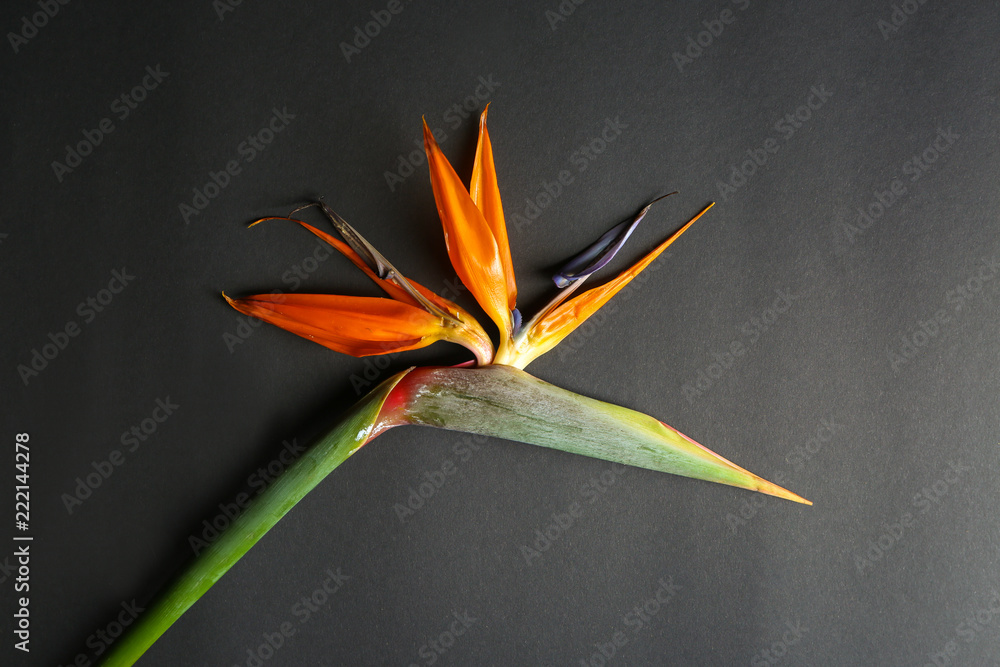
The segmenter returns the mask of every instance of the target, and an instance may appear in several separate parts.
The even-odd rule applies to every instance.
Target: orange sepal
[[[491,142],[487,129],[487,116],[489,105],[480,116],[480,130],[477,148],[469,190],[471,198],[482,213],[485,220],[492,232],[498,249],[505,279],[507,295],[507,306],[511,311],[516,307],[517,289],[505,221],[495,168]]]
[[[424,140],[433,191],[440,218],[442,222],[448,254],[456,273],[483,309],[498,326],[502,336],[509,336],[512,330],[512,322],[508,302],[505,276],[497,244],[492,231],[462,182],[440,149],[425,120],[424,125]]]
[[[380,278],[350,246],[330,234],[302,221],[289,218],[275,218],[289,220],[297,223],[333,247],[358,267],[375,283],[394,299],[420,308],[416,300],[402,288],[393,282]],[[427,299],[443,310],[455,316],[462,321],[478,326],[475,318],[462,308],[453,302],[439,295],[412,279],[407,279],[410,284]]]
[[[332,295],[286,294],[262,294],[240,299],[232,299],[223,293],[227,301],[239,311],[321,344],[336,351],[358,357],[422,348],[442,338],[445,332],[440,319],[417,307],[387,298]]]
[[[532,360],[551,349],[567,336],[623,288],[706,212],[715,204],[709,205],[687,223],[634,265],[606,284],[589,290],[564,302],[540,319],[527,333],[528,349],[518,353],[518,367],[522,367]]]

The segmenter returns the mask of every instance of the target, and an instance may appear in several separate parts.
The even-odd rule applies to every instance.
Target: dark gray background
[[[350,378],[383,377],[412,363],[455,363],[467,355],[446,343],[392,358],[386,371],[266,326],[234,345],[239,319],[219,295],[292,288],[295,266],[314,269],[297,291],[375,294],[362,275],[340,257],[312,265],[313,238],[281,222],[246,230],[246,222],[322,194],[408,275],[437,290],[453,282],[424,164],[392,189],[385,180],[420,135],[420,115],[447,134],[443,150],[467,179],[475,148],[476,117],[451,123],[448,111],[492,80],[490,129],[508,221],[566,169],[575,179],[531,224],[509,225],[523,308],[529,312],[551,294],[548,271],[653,196],[676,188],[682,193],[656,206],[614,266],[623,267],[712,200],[718,204],[600,318],[528,369],[560,386],[650,413],[756,473],[814,500],[812,509],[726,487],[633,468],[600,487],[608,463],[504,441],[484,441],[474,453],[463,435],[413,428],[392,430],[351,459],[302,502],[150,650],[141,665],[238,665],[285,621],[297,630],[264,665],[419,664],[580,665],[621,631],[626,640],[607,664],[995,664],[1000,653],[998,327],[998,13],[994,2],[850,2],[564,3],[543,3],[407,3],[349,63],[341,47],[388,5],[381,1],[348,8],[320,3],[163,3],[70,3],[3,55],[5,135],[0,248],[3,283],[3,495],[13,516],[13,436],[31,436],[31,655],[12,650],[13,574],[2,562],[4,664],[86,664],[124,603],[142,604],[191,553],[188,542],[280,454],[283,441],[305,443],[357,398]],[[117,448],[122,434],[152,416],[158,398],[180,406],[82,503],[69,512],[63,498]],[[234,158],[242,168],[200,214],[185,221],[179,208]],[[115,129],[60,182],[52,166],[106,117]],[[521,550],[575,501],[584,514],[539,557],[527,561]],[[450,460],[457,470],[416,513],[401,520],[393,508]],[[71,321],[81,328],[43,371],[24,382],[18,369]],[[268,125],[275,108],[295,117],[252,162],[241,161],[239,144]],[[111,102],[143,81],[146,66],[169,73],[124,120]],[[90,323],[77,308],[106,287],[115,269],[136,276]],[[307,621],[293,610],[337,568],[350,577]],[[731,193],[719,187],[770,138],[779,149]],[[477,620],[443,655],[424,647],[464,611]],[[655,595],[662,579],[675,587],[669,602],[639,627],[626,615]],[[19,0],[0,11],[3,32],[20,33],[39,5]],[[865,229],[848,227],[896,182],[907,190]],[[609,118],[623,127],[581,173],[576,153],[600,136]],[[818,110],[803,111],[814,86],[833,93]],[[795,111],[810,117],[790,134],[775,125]],[[907,163],[925,153],[935,161],[914,181]],[[712,365],[736,341],[746,350],[727,367]],[[687,64],[675,61],[699,35],[706,47]],[[768,313],[781,291],[793,298],[785,313]]]

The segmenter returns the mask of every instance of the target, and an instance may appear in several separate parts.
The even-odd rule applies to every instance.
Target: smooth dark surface
[[[5,128],[0,254],[3,283],[3,578],[2,664],[89,664],[124,607],[142,604],[191,553],[190,538],[264,484],[258,471],[306,442],[357,398],[356,389],[414,363],[457,363],[467,354],[445,344],[379,361],[346,358],[272,327],[248,328],[219,295],[273,290],[376,294],[361,273],[340,257],[315,262],[316,241],[301,228],[277,222],[246,230],[245,223],[321,195],[405,273],[452,298],[457,294],[423,160],[408,170],[424,115],[463,179],[471,172],[478,112],[491,101],[490,126],[525,315],[552,296],[549,273],[655,195],[681,190],[654,208],[607,273],[608,278],[713,200],[718,204],[600,316],[527,370],[549,382],[654,415],[737,463],[816,502],[809,508],[729,488],[636,469],[611,474],[609,464],[525,445],[416,428],[392,430],[350,459],[296,508],[156,644],[140,665],[182,665],[278,665],[555,665],[606,664],[986,665],[1000,656],[1000,430],[998,46],[1000,19],[994,2],[628,4],[404,3],[396,15],[382,2],[354,6],[293,3],[112,3],[70,2],[35,31],[24,28],[40,5],[18,0],[0,10],[3,32],[30,36],[2,46]],[[14,438],[31,434],[31,654],[14,651]],[[107,118],[114,129],[70,172],[52,166]],[[81,503],[66,503],[77,490],[118,449],[117,465]],[[65,344],[37,375],[21,376],[51,335]],[[343,50],[375,17],[392,20],[348,59]],[[250,162],[241,144],[271,124],[282,129]],[[233,159],[235,169],[209,201],[195,197]],[[397,511],[427,484],[440,484],[412,515]],[[145,79],[151,88],[133,110],[119,98]],[[271,653],[259,647],[285,623],[295,632]],[[332,595],[316,593],[337,572],[348,577]],[[549,527],[575,505],[578,516],[565,530]],[[180,208],[208,203],[196,216]]]

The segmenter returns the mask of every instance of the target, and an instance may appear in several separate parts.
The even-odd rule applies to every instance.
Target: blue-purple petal
[[[613,227],[595,242],[567,263],[552,279],[558,287],[564,288],[574,281],[581,279],[599,270],[608,264],[623,246],[653,204],[669,194],[652,201],[641,209],[637,215],[631,220],[626,219]]]
[[[522,316],[518,309],[516,308],[511,310],[513,330],[513,334],[515,335],[519,332],[522,325]]]

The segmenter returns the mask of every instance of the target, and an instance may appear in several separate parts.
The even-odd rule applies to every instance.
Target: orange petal
[[[451,301],[437,294],[414,280],[407,278],[408,283],[426,299],[461,322],[465,324],[468,330],[468,336],[456,331],[450,339],[467,347],[477,353],[477,358],[482,355],[488,357],[492,356],[492,344],[488,335],[477,320],[463,308]],[[291,219],[334,247],[357,266],[394,299],[419,308],[423,307],[408,292],[394,282],[380,278],[350,246],[329,234],[301,221]]]
[[[506,282],[508,309],[513,310],[516,305],[517,290],[510,249],[494,163],[492,148],[486,125],[488,105],[480,117],[480,132],[469,191],[472,199],[481,212],[492,232],[498,248]]]
[[[463,324],[460,328],[450,327],[446,339],[464,346],[474,352],[480,363],[489,363],[493,356],[493,347],[488,335],[476,319],[464,309],[453,302],[438,295],[429,289],[413,280],[407,279],[408,283],[426,299]],[[284,220],[297,223],[330,245],[346,257],[395,300],[421,309],[425,306],[420,303],[408,292],[393,281],[380,278],[357,252],[346,243],[328,233],[300,220],[292,218],[272,217],[255,221],[251,226],[266,220]]]
[[[503,336],[509,336],[512,330],[511,314],[509,310],[505,276],[496,241],[484,217],[450,164],[441,151],[425,120],[424,125],[424,139],[434,196],[443,226],[448,254],[456,273],[483,309],[498,326]]]
[[[706,212],[715,204],[713,202],[651,252],[634,265],[609,282],[570,299],[557,307],[538,321],[527,334],[528,348],[518,354],[516,363],[510,364],[522,368],[534,359],[550,350],[573,331],[624,287]]]
[[[360,357],[421,348],[441,339],[445,333],[441,320],[420,308],[386,298],[331,295],[285,294],[262,294],[240,299],[232,299],[224,294],[229,304],[244,314],[255,317],[325,346],[336,351]]]
[[[420,305],[415,299],[402,288],[394,282],[380,278],[368,265],[350,246],[333,236],[307,223],[289,218],[332,246],[352,262],[389,295],[394,299],[416,307]],[[414,280],[407,278],[408,282],[426,298],[439,307],[454,315],[459,315],[461,320],[475,322],[474,318],[458,305],[438,295]]]
[[[293,218],[271,217],[255,221],[251,226],[267,220],[284,220],[297,223],[330,245],[353,263],[395,300],[415,306],[419,305],[416,300],[395,283],[379,278],[363,259],[348,245],[339,239],[307,223]]]

